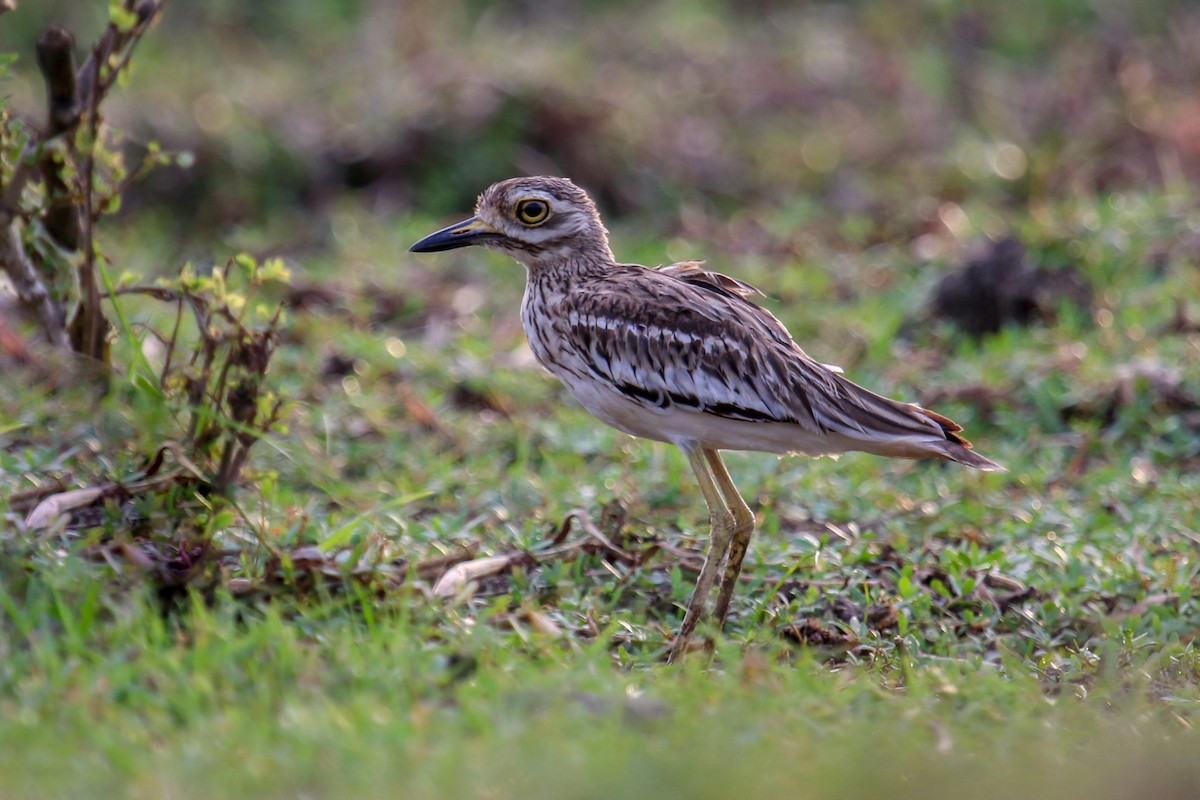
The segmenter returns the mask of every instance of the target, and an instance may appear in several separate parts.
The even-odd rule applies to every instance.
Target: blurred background
[[[963,218],[964,202],[983,210],[969,216],[978,233],[999,238],[1011,211],[1129,189],[1187,184],[1200,174],[1200,5],[1186,0],[1053,0],[1007,3],[894,0],[845,3],[735,2],[474,2],[351,0],[172,3],[137,55],[132,78],[108,105],[109,115],[136,139],[195,154],[192,167],[161,170],[127,197],[126,213],[160,217],[184,241],[209,243],[240,229],[268,230],[271,247],[298,252],[326,244],[331,213],[348,205],[387,218],[416,210],[435,218],[468,212],[476,194],[493,180],[530,172],[568,175],[594,192],[609,220],[650,234],[698,238],[725,252],[804,255],[812,236],[857,247],[879,241],[915,243],[919,256],[937,256]],[[96,38],[107,15],[103,1],[36,0],[0,18],[0,49],[21,56],[4,91],[11,109],[41,120],[42,91],[31,53],[37,33],[51,21],[69,26],[82,49]]]

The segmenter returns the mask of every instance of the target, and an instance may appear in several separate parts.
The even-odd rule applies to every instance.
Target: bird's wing
[[[634,265],[621,265],[620,271],[577,287],[564,301],[565,340],[592,373],[638,403],[665,408],[674,406],[734,419],[795,424],[817,433],[836,432],[867,441],[880,437],[911,436],[953,436],[952,423],[913,405],[897,402],[865,390],[804,353],[779,319],[745,298],[753,289],[740,281],[701,269],[695,262],[653,270]]]
[[[690,284],[719,294],[731,299],[740,298],[747,301],[764,317],[764,321],[771,329],[776,338],[789,341],[796,346],[785,326],[767,310],[753,304],[750,298],[765,294],[756,287],[744,281],[704,268],[705,260],[688,260],[655,268],[656,272],[671,276]],[[817,362],[830,371],[841,374],[845,371],[840,366]]]
[[[730,297],[749,298],[763,293],[749,283],[704,268],[704,260],[689,260],[667,265],[659,266],[654,270],[660,274],[668,275],[695,286]]]

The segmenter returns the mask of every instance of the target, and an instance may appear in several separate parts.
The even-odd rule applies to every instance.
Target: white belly
[[[600,420],[630,435],[674,444],[684,448],[695,446],[712,449],[757,451],[781,454],[794,453],[813,456],[837,454],[862,448],[843,436],[809,432],[797,424],[738,420],[674,406],[663,409],[638,403],[599,383],[553,370],[586,409]]]

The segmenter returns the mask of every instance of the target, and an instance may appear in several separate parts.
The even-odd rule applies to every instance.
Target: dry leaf
[[[89,506],[111,489],[111,485],[103,487],[92,487],[73,490],[52,495],[43,500],[30,512],[25,521],[26,528],[36,530],[48,528],[61,516],[73,509]]]
[[[508,553],[503,555],[473,560],[458,564],[448,570],[437,582],[432,590],[434,597],[443,598],[455,596],[462,592],[470,581],[498,573],[509,566],[512,562],[521,557],[523,553]]]
[[[322,549],[318,546],[303,546],[293,550],[288,554],[292,562],[293,568],[302,570],[319,568],[326,564],[326,555]]]
[[[524,613],[532,629],[539,634],[556,637],[561,636],[563,632],[561,627],[552,619],[548,615],[536,610],[529,609]]]

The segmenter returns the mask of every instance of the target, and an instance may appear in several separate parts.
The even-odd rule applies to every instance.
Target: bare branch
[[[124,7],[135,14],[137,21],[132,28],[124,31],[111,22],[89,58],[79,69],[77,76],[80,100],[84,106],[95,105],[104,97],[128,62],[132,54],[133,47],[163,8],[166,0],[125,0]],[[121,58],[110,66],[111,57],[119,53]],[[103,65],[109,67],[104,70],[99,69]]]
[[[46,83],[48,106],[47,137],[53,137],[77,123],[80,110],[76,80],[73,37],[67,29],[57,25],[51,25],[43,31],[36,45],[36,61]]]
[[[65,328],[65,313],[47,289],[42,277],[25,250],[20,231],[19,200],[24,185],[32,171],[30,166],[33,153],[32,143],[25,148],[8,184],[0,194],[0,269],[7,273],[23,304],[34,312],[50,341],[58,347],[69,347],[69,342]]]
[[[86,113],[85,118],[91,146],[85,149],[81,173],[83,180],[83,210],[80,233],[84,255],[78,269],[80,299],[68,331],[73,349],[97,360],[104,361],[105,339],[109,326],[101,307],[95,260],[94,231],[97,216],[94,191],[95,181],[95,150],[99,145],[99,105],[103,97],[103,92],[94,92],[86,96]],[[100,86],[100,59],[85,63],[84,71],[91,64],[94,86]],[[105,40],[116,27],[110,23]],[[100,52],[101,46],[97,45],[94,55]]]
[[[77,75],[76,81],[92,144],[85,153],[81,171],[83,179],[83,210],[80,234],[83,259],[79,266],[80,301],[70,327],[71,344],[77,351],[103,362],[107,361],[107,337],[109,325],[101,307],[96,264],[96,249],[93,241],[95,224],[101,213],[97,208],[95,192],[96,148],[100,134],[99,106],[121,72],[127,67],[135,46],[162,7],[164,0],[124,0],[124,10],[134,13],[135,22],[130,28],[123,28],[115,22],[110,22],[103,36]]]
[[[0,219],[3,223],[3,228],[0,232],[0,266],[9,276],[23,304],[34,311],[48,338],[56,346],[65,348],[69,346],[62,310],[50,295],[36,268],[25,251],[17,224],[6,210],[0,210]]]
[[[59,347],[70,347],[103,361],[108,326],[100,307],[100,294],[96,279],[93,225],[100,213],[95,209],[94,180],[95,158],[89,147],[81,173],[84,179],[83,198],[73,201],[63,174],[62,157],[74,156],[72,135],[86,116],[93,144],[98,140],[99,104],[129,62],[133,49],[164,6],[166,0],[123,0],[122,7],[133,15],[129,25],[110,23],[86,62],[76,72],[71,33],[58,25],[47,28],[37,42],[37,62],[47,86],[47,124],[41,136],[31,136],[17,161],[7,185],[0,187],[0,269],[8,274],[23,303],[34,311],[49,340]],[[22,226],[27,224],[31,212],[22,210],[22,197],[27,183],[39,175],[46,189],[46,200],[39,210],[46,228],[57,242],[68,249],[85,251],[79,274],[81,295],[76,317],[68,331],[62,301],[52,294],[22,240]],[[58,136],[64,140],[63,150],[46,146]],[[16,5],[10,0],[0,0],[0,14]]]
[[[49,139],[74,128],[78,123],[81,111],[76,82],[73,35],[62,26],[52,25],[45,29],[39,38],[36,48],[37,62],[45,80],[47,96],[47,125],[45,138]],[[62,176],[63,162],[51,147],[44,147],[38,164],[46,188],[47,200],[43,221],[46,231],[63,247],[74,252],[79,246],[80,228],[79,209],[70,199],[70,191]]]

